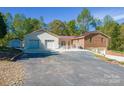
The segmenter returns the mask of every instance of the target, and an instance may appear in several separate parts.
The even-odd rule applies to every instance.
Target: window
[[[45,40],[45,42],[54,42],[54,40]]]
[[[65,46],[66,45],[65,41],[61,41],[61,46]]]
[[[102,38],[101,38],[101,39],[102,44],[104,39]]]
[[[90,37],[89,41],[91,44],[92,41],[92,37]]]

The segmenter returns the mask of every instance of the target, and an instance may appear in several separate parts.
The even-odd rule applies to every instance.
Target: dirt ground
[[[0,61],[0,86],[11,86],[22,85],[23,83],[24,75],[24,71],[23,64],[21,63],[12,62],[6,61]]]

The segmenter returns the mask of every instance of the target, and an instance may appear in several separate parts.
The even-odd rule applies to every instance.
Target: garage
[[[44,52],[51,51],[55,50],[59,48],[59,37],[49,32],[40,30],[41,31],[36,31],[26,35],[24,38],[24,52],[27,53],[40,53]]]
[[[54,41],[55,40],[45,40],[45,45],[47,49],[54,49],[55,48],[54,44],[55,46]]]

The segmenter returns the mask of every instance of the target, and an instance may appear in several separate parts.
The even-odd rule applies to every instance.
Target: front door
[[[45,45],[47,49],[54,49],[54,40],[45,40]]]

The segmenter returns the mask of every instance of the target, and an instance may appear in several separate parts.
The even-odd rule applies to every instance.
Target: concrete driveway
[[[17,61],[19,62],[23,62],[25,67],[25,76],[24,85],[48,86],[71,86],[75,85],[78,86],[83,85],[90,86],[95,85],[93,86],[100,85],[124,85],[124,68],[117,65],[111,64],[104,62],[97,58],[92,54],[88,52],[84,51],[80,52],[69,52],[58,54],[42,54],[44,55],[38,54],[26,54],[22,56],[20,60]]]

